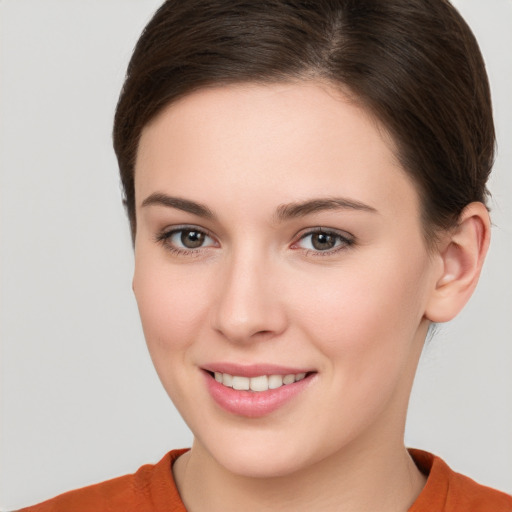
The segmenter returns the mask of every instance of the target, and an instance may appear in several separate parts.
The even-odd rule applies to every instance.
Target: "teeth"
[[[284,376],[283,380],[283,384],[286,385],[291,384],[295,382],[295,376],[294,374],[290,374],[285,376]]]
[[[266,376],[258,376],[260,377],[256,377],[250,378],[250,389],[257,392],[261,391],[265,391],[269,389],[268,382],[268,377]]]
[[[233,389],[240,390],[249,390],[250,386],[250,379],[246,377],[238,376],[233,376],[232,380],[233,388]]]
[[[222,374],[222,384],[227,387],[232,387],[233,385],[232,380],[233,382],[233,376],[228,374]]]
[[[283,377],[280,375],[271,375],[270,377],[269,375],[268,385],[269,389],[276,389],[282,386],[283,384]]]
[[[236,390],[250,390],[256,392],[266,391],[270,389],[276,389],[284,385],[288,385],[298,381],[302,380],[306,377],[306,373],[279,375],[264,375],[250,378],[241,376],[235,376],[228,374],[219,372],[215,372],[214,375],[215,380],[227,387],[231,387]]]

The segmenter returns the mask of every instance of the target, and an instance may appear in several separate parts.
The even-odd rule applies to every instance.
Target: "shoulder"
[[[409,451],[419,469],[428,476],[425,487],[411,508],[409,512],[495,512],[512,512],[512,496],[491,488],[479,484],[467,477],[450,469],[448,465],[440,458],[427,452],[410,449]]]
[[[165,503],[176,506],[172,510],[178,512],[184,511],[172,474],[172,464],[185,450],[173,450],[165,455],[157,464],[148,464],[141,467],[134,473],[109,480],[93,485],[67,492],[42,503],[22,509],[17,512],[86,512],[104,510],[111,512],[149,512],[155,510],[160,510],[158,503]]]

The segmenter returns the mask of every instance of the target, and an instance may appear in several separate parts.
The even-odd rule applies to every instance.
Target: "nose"
[[[216,302],[213,307],[213,328],[229,341],[236,343],[245,343],[265,339],[269,339],[283,333],[287,325],[287,320],[280,290],[282,280],[277,269],[273,269],[268,260],[258,257],[254,253],[250,255],[240,255],[225,264],[225,268],[219,275],[217,280],[219,293],[216,297]]]

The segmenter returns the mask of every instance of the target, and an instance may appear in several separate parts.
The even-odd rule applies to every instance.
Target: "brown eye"
[[[331,249],[335,247],[337,241],[337,237],[331,234],[325,233],[319,232],[321,233],[314,233],[311,237],[311,243],[313,247],[317,250],[322,251]]]
[[[183,246],[189,249],[194,249],[202,246],[205,240],[205,234],[199,231],[193,230],[182,230],[181,233],[180,240]]]
[[[215,240],[202,230],[191,227],[171,230],[157,235],[156,240],[160,242],[168,249],[174,252],[183,253],[187,252],[215,246],[216,244]]]
[[[317,229],[302,236],[297,245],[303,249],[305,249],[311,253],[335,253],[339,249],[344,249],[354,244],[354,240],[350,235],[344,236],[343,234],[331,231],[321,229]]]

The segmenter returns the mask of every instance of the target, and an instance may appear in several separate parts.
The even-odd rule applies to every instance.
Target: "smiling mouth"
[[[308,371],[304,368],[293,374],[293,368],[286,368],[273,365],[256,365],[244,366],[220,363],[208,368],[202,368],[208,390],[214,402],[227,412],[234,415],[249,418],[259,418],[271,414],[292,401],[316,381],[318,371]]]
[[[228,388],[241,391],[264,392],[270,390],[277,389],[283,386],[289,385],[304,379],[312,372],[306,373],[289,374],[283,375],[263,375],[252,377],[239,376],[226,373],[208,371],[209,374],[219,383]]]

